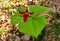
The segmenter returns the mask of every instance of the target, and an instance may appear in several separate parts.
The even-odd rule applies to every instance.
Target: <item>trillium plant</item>
[[[19,12],[17,12],[13,15],[11,17],[11,22],[13,25],[18,24],[18,30],[21,32],[26,34],[27,35],[37,38],[38,36],[38,34],[39,36],[46,25],[47,21],[45,17],[43,16],[38,16],[41,14],[39,13],[48,12],[51,10],[47,7],[45,7],[38,5],[28,5],[28,7],[29,9],[26,8],[22,6],[19,7]],[[33,41],[34,41],[34,40],[33,39]]]

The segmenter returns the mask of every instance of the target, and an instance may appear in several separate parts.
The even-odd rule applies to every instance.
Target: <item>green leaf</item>
[[[21,23],[19,22],[23,21],[23,18],[20,16],[23,16],[17,13],[13,15],[12,15],[10,19],[11,19],[11,23],[14,24]]]
[[[34,18],[28,18],[27,22],[21,22],[18,27],[18,30],[21,32],[26,34],[37,38],[40,33],[41,35],[41,32],[45,26],[46,24],[46,18],[41,16],[40,17]]]
[[[40,13],[45,12],[49,12],[51,10],[47,7],[46,7],[38,5],[29,5],[29,8],[30,12],[34,12],[35,13],[31,16],[38,16]]]
[[[22,6],[20,6],[19,9],[19,11],[24,12],[26,11],[26,8]]]

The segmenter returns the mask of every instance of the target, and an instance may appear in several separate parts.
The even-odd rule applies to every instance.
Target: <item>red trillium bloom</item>
[[[23,19],[24,17],[24,22],[26,22],[28,18],[29,15],[28,14],[24,14]]]
[[[27,10],[24,12],[19,11],[21,12],[18,13],[23,15],[24,22],[26,22],[30,14],[33,14],[33,12],[31,13]]]

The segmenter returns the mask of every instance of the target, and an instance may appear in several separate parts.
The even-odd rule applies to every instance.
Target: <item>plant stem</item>
[[[34,41],[34,37],[32,37],[32,41]]]

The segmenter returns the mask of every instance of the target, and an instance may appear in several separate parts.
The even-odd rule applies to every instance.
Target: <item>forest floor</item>
[[[42,35],[39,36],[37,40],[36,38],[35,41],[60,41],[60,2],[59,4],[60,1],[58,0],[46,0],[36,1],[38,0],[29,1],[23,0],[25,1],[20,0],[16,0],[14,1],[10,0],[4,1],[5,0],[0,0],[0,41],[27,41],[31,41],[31,40],[30,37],[24,34],[20,33],[17,29],[17,23],[16,25],[12,25],[10,22],[10,18],[12,14],[11,10],[12,12],[12,9],[15,13],[20,5],[25,5],[26,6],[27,5],[28,7],[28,4],[38,4],[43,6],[48,7],[50,8],[50,12],[48,13],[41,13],[41,16],[45,16],[47,19],[47,24],[43,31],[42,30]],[[29,39],[30,39],[30,40],[29,40]]]

